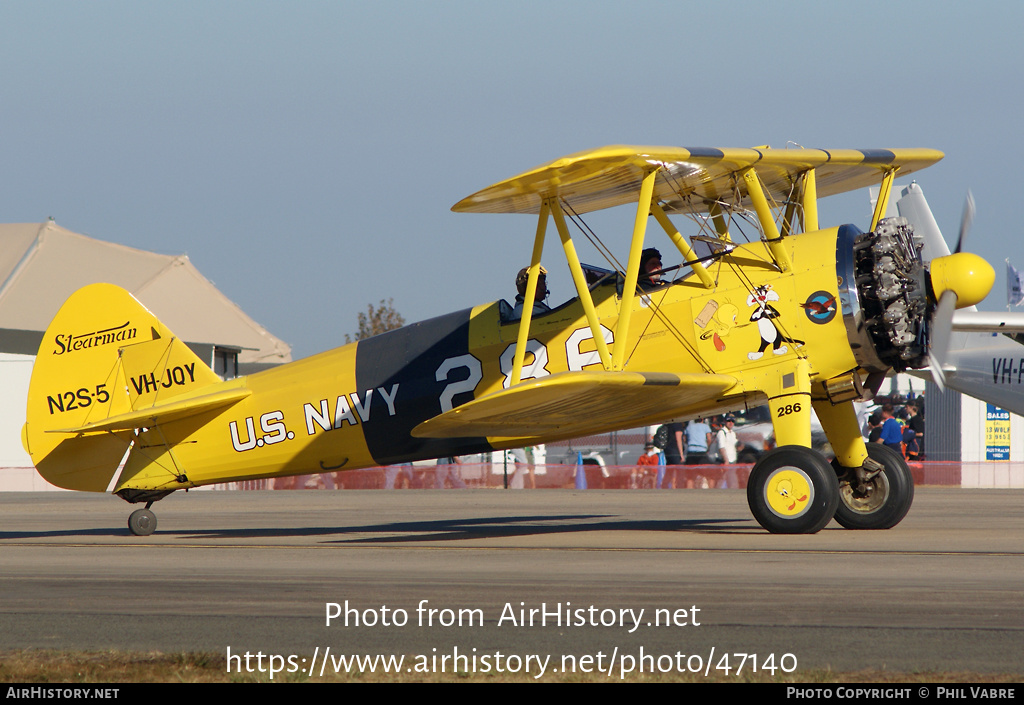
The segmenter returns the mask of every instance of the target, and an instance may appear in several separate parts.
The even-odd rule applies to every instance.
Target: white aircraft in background
[[[1019,415],[1024,415],[1024,345],[1009,335],[1024,333],[1024,314],[1004,312],[979,312],[974,306],[953,312],[951,338],[944,359],[934,361],[942,373],[935,380],[937,384],[995,405]],[[914,227],[914,233],[924,238],[922,258],[925,262],[951,254],[919,185],[912,183],[904,189],[896,205],[900,216],[906,218]],[[969,195],[961,226],[960,239],[968,228],[973,214],[973,202]],[[921,370],[916,376],[929,378],[928,370]],[[943,349],[941,344],[934,349]]]

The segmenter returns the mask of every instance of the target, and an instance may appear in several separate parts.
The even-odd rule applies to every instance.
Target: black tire
[[[140,536],[148,536],[155,532],[157,525],[157,519],[155,513],[148,509],[139,509],[131,513],[128,519],[128,528],[133,535]]]
[[[809,448],[791,445],[777,448],[764,454],[753,467],[747,485],[747,499],[752,513],[759,524],[771,533],[808,534],[819,532],[835,515],[839,501],[838,481],[834,470],[820,453]]]
[[[840,477],[839,484],[840,501],[835,514],[836,522],[848,529],[871,530],[888,529],[898,524],[908,513],[913,501],[914,491],[913,479],[910,469],[902,455],[894,450],[878,443],[867,443],[867,450],[869,457],[883,466],[883,470],[868,483],[868,491],[859,497],[844,475],[851,472],[833,460],[833,466]]]

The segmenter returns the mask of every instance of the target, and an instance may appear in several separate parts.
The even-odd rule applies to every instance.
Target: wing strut
[[[636,290],[647,222],[651,211],[655,180],[659,170],[653,169],[645,174],[641,185],[624,285],[614,339],[612,355],[613,370],[622,370],[624,366],[629,326]]]
[[[524,300],[513,363],[511,386],[519,385],[526,350],[536,293],[536,287],[539,276],[540,265],[550,205],[549,200],[544,200],[540,211]]]
[[[606,341],[600,326],[599,319],[581,265],[566,224],[563,211],[560,207],[552,207],[551,211],[562,242],[567,262],[570,269],[577,292],[585,312],[587,319],[603,368],[607,371],[612,370],[612,365]]]
[[[886,211],[891,192],[892,184],[898,167],[894,167],[886,171],[883,177],[871,222],[870,230],[873,231]]]
[[[692,261],[691,268],[707,289],[712,289],[715,285],[714,280],[700,261],[698,256],[678,231],[660,206],[655,202],[651,202],[651,211],[684,258],[684,261]]]
[[[786,272],[791,271],[792,265],[789,256],[781,242],[781,237],[756,172],[753,168],[747,168],[742,174],[750,198],[752,202],[770,251],[781,271]]]
[[[817,206],[817,199],[816,176],[815,169],[812,168],[804,172],[803,181],[803,189],[802,198],[803,204],[804,232],[812,232],[819,230],[819,224]]]
[[[785,237],[799,232],[795,216],[797,207],[797,200],[792,194],[797,190],[795,183],[789,197],[786,200],[786,208],[782,220],[782,225],[781,236]]]

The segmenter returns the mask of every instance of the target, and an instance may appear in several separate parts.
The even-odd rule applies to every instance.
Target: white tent
[[[40,224],[0,224],[0,399],[0,490],[29,490],[52,489],[36,473],[21,445],[21,429],[24,423],[28,383],[35,352],[47,326],[67,298],[80,287],[99,281],[120,285],[135,296],[186,343],[239,349],[238,366],[251,369],[291,361],[290,347],[256,323],[198,272],[186,256],[161,255],[101,241],[72,232],[51,221]]]
[[[49,220],[41,224],[0,224],[0,329],[7,329],[42,332],[67,298],[81,286],[98,282],[112,283],[127,289],[182,339],[188,342],[240,347],[239,363],[279,364],[291,360],[290,347],[254,321],[203,277],[186,256],[162,255],[105,242],[72,232]]]

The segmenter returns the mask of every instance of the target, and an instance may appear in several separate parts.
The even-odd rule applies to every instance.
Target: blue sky
[[[5,2],[0,5],[1,221],[38,222],[52,216],[61,226],[105,240],[168,254],[183,253],[232,300],[304,356],[341,344],[368,303],[390,297],[409,322],[512,295],[514,274],[528,261],[534,226],[533,217],[453,214],[449,207],[478,188],[565,154],[613,143],[725,147],[801,145],[828,148],[932,147],[946,152],[945,160],[917,176],[947,237],[953,237],[967,188],[974,190],[978,211],[968,248],[990,259],[999,277],[985,309],[1005,307],[1004,257],[1024,266],[1017,204],[1020,186],[1023,4],[1018,3],[626,2],[111,2]],[[866,223],[870,214],[865,193],[823,201],[822,224]],[[567,299],[573,289],[557,251],[547,248],[554,301]],[[625,249],[626,232],[598,231],[602,238]]]

